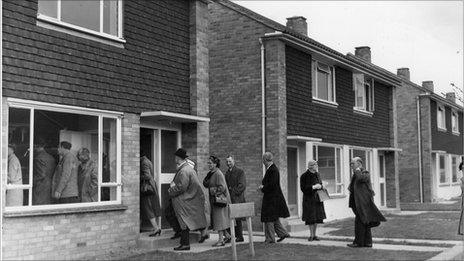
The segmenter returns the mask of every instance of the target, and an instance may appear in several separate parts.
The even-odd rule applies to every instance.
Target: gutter
[[[419,167],[419,179],[420,199],[420,203],[424,203],[424,199],[423,191],[424,193],[423,184],[423,169],[422,167],[423,163],[422,154],[421,129],[420,100],[421,97],[428,97],[430,93],[427,93],[423,94],[419,94],[416,98],[416,106],[417,124],[418,130],[417,128],[418,146]]]
[[[262,137],[261,136],[262,142],[262,155],[264,155],[266,148],[266,123],[265,94],[266,96],[265,89],[265,49],[262,37],[260,37],[259,40],[261,52],[261,117],[262,129],[261,133]],[[263,164],[262,170],[262,174],[264,178],[265,172],[265,166]]]

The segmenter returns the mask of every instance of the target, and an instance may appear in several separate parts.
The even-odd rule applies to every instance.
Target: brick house
[[[3,45],[2,146],[2,251],[4,259],[80,259],[134,246],[140,234],[141,226],[139,206],[139,151],[144,150],[154,163],[162,204],[175,171],[174,152],[180,146],[186,148],[201,174],[206,173],[206,160],[209,153],[208,50],[206,45],[208,10],[206,1],[184,0],[158,1],[89,1],[31,0],[25,1],[3,0]],[[98,167],[98,195],[95,202],[64,204],[46,203],[38,206],[36,195],[36,176],[33,145],[41,138],[46,142],[45,150],[57,160],[57,144],[61,141],[71,142],[73,154],[82,147],[87,147]],[[21,163],[22,178],[13,183],[7,178],[7,143],[16,144],[15,154]],[[14,194],[14,202],[7,198]]]
[[[324,204],[329,221],[353,215],[348,206],[348,186],[350,178],[349,160],[354,156],[360,156],[371,173],[373,185],[376,192],[375,201],[382,208],[399,208],[399,201],[397,157],[395,91],[401,80],[395,75],[370,63],[370,48],[358,47],[355,54],[344,55],[308,37],[306,19],[302,17],[288,18],[287,27],[229,1],[219,0],[209,6],[210,16],[210,152],[224,158],[229,154],[235,155],[238,165],[244,169],[247,177],[246,197],[248,201],[254,201],[259,215],[262,195],[256,189],[264,175],[261,160],[262,151],[271,151],[275,156],[275,162],[281,173],[281,185],[294,221],[300,220],[302,195],[299,188],[299,177],[306,169],[307,160],[317,158],[322,179],[328,182],[328,189],[333,198]],[[259,228],[259,216],[253,222]]]
[[[457,104],[455,93],[447,93],[445,98],[435,93],[433,81],[424,81],[421,86],[410,81],[410,72],[408,68],[399,68],[396,74],[402,78],[402,85],[397,92],[398,128],[398,144],[403,150],[399,158],[400,196],[401,202],[432,202],[457,196],[461,193],[458,168],[463,152],[463,107]]]

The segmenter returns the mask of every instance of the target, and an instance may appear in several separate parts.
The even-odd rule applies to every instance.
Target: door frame
[[[303,197],[299,194],[302,194],[299,188],[300,188],[300,174],[301,176],[300,169],[300,150],[298,145],[287,145],[287,159],[288,157],[288,148],[296,149],[296,180],[297,178],[296,187],[296,201],[297,213],[296,215],[292,215],[289,217],[301,217],[302,215],[301,202],[301,197]],[[288,165],[287,167],[287,181],[288,179]],[[287,196],[288,194],[288,182],[287,184]],[[287,161],[288,163],[288,158]]]

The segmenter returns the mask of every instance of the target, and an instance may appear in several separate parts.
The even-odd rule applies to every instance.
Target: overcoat
[[[40,150],[35,153],[33,164],[33,191],[32,204],[35,205],[52,204],[52,197],[51,199],[52,192],[51,187],[53,175],[56,166],[56,162],[53,156],[52,156],[44,150]]]
[[[207,189],[208,187],[210,203],[212,214],[212,221],[213,229],[217,231],[226,230],[224,229],[230,228],[229,207],[219,207],[214,205],[214,196],[224,195],[227,199],[228,204],[230,204],[231,200],[229,192],[225,178],[223,174],[219,168],[214,171],[209,172],[203,183],[203,184]]]
[[[93,160],[89,159],[86,163],[82,162],[79,166],[78,171],[78,182],[79,194],[81,202],[94,202],[98,200],[98,170],[96,165]]]
[[[280,176],[278,168],[273,163],[266,171],[265,175],[262,181],[263,186],[261,190],[263,192],[263,196],[261,212],[261,222],[273,222],[280,218],[285,218],[290,216],[288,208],[280,186]]]
[[[461,198],[461,208],[460,219],[458,229],[458,234],[460,235],[464,235],[464,177],[462,177],[461,180],[461,191],[462,189]]]
[[[76,197],[78,196],[78,184],[77,180],[78,176],[78,161],[75,155],[69,151],[62,156],[60,161],[55,169],[54,176],[52,182],[52,193],[59,192],[61,193],[61,198]]]
[[[317,172],[312,173],[308,170],[302,174],[300,178],[300,188],[303,193],[303,203],[302,207],[303,211],[302,220],[306,222],[307,225],[312,224],[319,223],[323,223],[323,219],[326,219],[326,216],[323,202],[320,202],[319,198],[315,189],[312,188],[313,185],[318,184],[322,185],[320,174]]]
[[[147,218],[150,219],[161,216],[161,209],[157,185],[155,181],[153,164],[151,162],[146,156],[142,156],[140,162],[140,170],[141,168],[140,177],[140,183],[145,182],[149,182],[155,192],[154,195],[140,195],[140,204],[141,214]]]
[[[16,155],[14,153],[10,155],[9,154],[8,159],[7,185],[8,184],[22,185],[22,172],[20,162]],[[15,189],[13,190],[6,190],[6,206],[23,206],[23,189]]]
[[[182,230],[188,229],[195,230],[205,228],[207,224],[205,214],[205,197],[196,173],[194,169],[186,161],[178,167],[172,183],[173,184],[168,191],[169,195],[172,199],[172,204]]]
[[[225,174],[225,177],[229,191],[232,204],[233,203],[244,203],[245,201],[246,178],[243,170],[235,166],[231,168],[233,169],[228,169]]]
[[[376,206],[373,199],[374,193],[372,189],[370,177],[369,173],[362,170],[358,168],[354,172],[349,187],[350,195],[349,202],[349,206],[353,211],[355,215],[359,217],[362,223],[370,227],[374,227],[379,225],[381,221],[382,222],[386,221],[385,217],[381,213]]]

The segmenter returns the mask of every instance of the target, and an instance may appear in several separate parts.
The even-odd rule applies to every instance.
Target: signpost
[[[249,246],[251,255],[253,258],[255,254],[254,250],[253,239],[251,217],[255,216],[254,205],[253,201],[248,203],[230,204],[229,205],[230,220],[231,240],[233,255],[233,260],[237,260],[236,244],[235,237],[235,229],[234,220],[237,218],[246,218],[248,232],[249,240]]]

